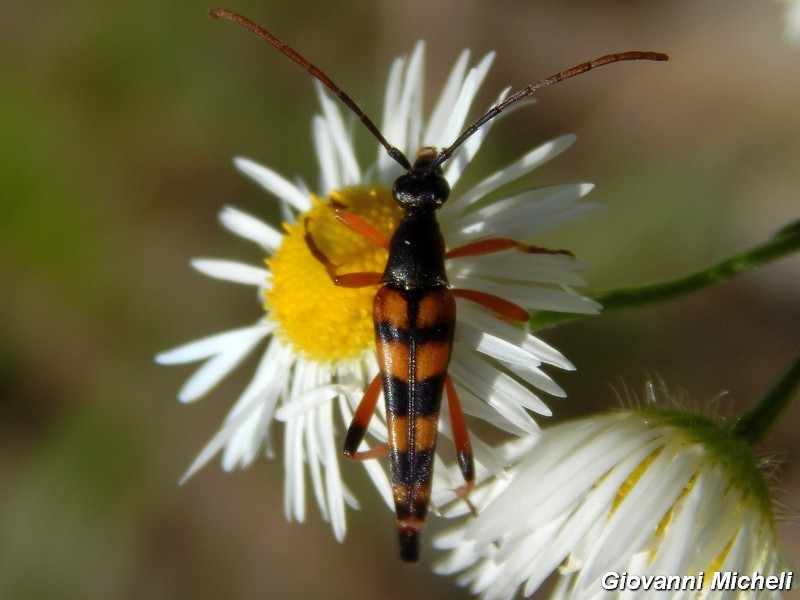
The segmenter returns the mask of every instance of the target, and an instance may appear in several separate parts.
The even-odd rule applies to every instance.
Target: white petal
[[[249,285],[264,286],[270,274],[267,269],[261,268],[235,261],[216,259],[193,259],[190,264],[200,272],[210,277],[227,281]]]
[[[470,431],[470,440],[476,465],[476,471],[480,471],[480,480],[490,477],[504,477],[504,466],[500,458],[492,447],[485,443],[474,433]],[[434,479],[434,503],[440,505],[455,500],[453,491],[464,484],[463,476],[457,463],[451,468],[433,469],[437,475]],[[439,444],[452,444],[453,436],[449,408],[447,402],[443,402],[438,426],[440,435]],[[465,514],[468,510],[468,506],[464,503],[459,502]]]
[[[300,415],[315,410],[321,405],[331,401],[335,396],[352,391],[352,386],[345,386],[337,384],[322,385],[298,396],[292,397],[291,401],[281,407],[276,413],[276,419],[283,421],[287,421]]]
[[[568,554],[579,546],[581,540],[595,524],[607,522],[609,510],[617,498],[621,487],[632,473],[658,444],[655,440],[639,447],[629,456],[625,456],[624,450],[632,448],[642,440],[632,441],[623,448],[613,448],[614,457],[620,458],[620,463],[607,475],[603,476],[602,465],[593,465],[591,458],[587,464],[591,471],[587,473],[581,472],[580,480],[591,483],[593,477],[597,476],[597,484],[575,509],[564,511],[570,515],[569,522],[562,527],[549,546],[545,548],[530,572],[526,589],[532,589],[538,586],[549,573],[556,569]],[[597,452],[604,452],[603,447],[592,447]],[[607,466],[610,461],[603,460],[602,464]],[[578,500],[575,496],[568,492],[573,500]],[[574,488],[575,484],[570,484],[570,488]]]
[[[562,369],[571,370],[576,368],[563,355],[554,348],[538,338],[532,335],[525,328],[521,328],[501,320],[470,302],[463,301],[458,304],[458,321],[468,323],[479,330],[485,331],[490,334],[503,339],[519,346],[538,358],[539,362],[550,364]]]
[[[388,141],[402,151],[406,156],[417,151],[419,142],[421,123],[422,71],[425,44],[420,41],[415,46],[410,57],[406,59],[400,59],[393,64],[391,69],[381,130]],[[386,173],[397,169],[393,162],[382,148],[378,163],[382,172]],[[413,155],[408,160],[414,161]]]
[[[389,508],[394,508],[394,503],[390,486],[385,468],[376,460],[366,460],[361,463],[384,501]],[[356,393],[347,393],[340,396],[339,406],[342,419],[347,426],[352,421],[353,413],[350,406],[357,406],[362,396],[362,392]],[[386,426],[380,421],[379,414],[375,414],[372,419],[369,430],[369,434],[375,436],[378,440],[385,442],[387,438]],[[371,374],[377,371],[377,367],[368,368],[367,372]],[[370,447],[363,442],[360,450],[366,450]],[[374,375],[364,377],[364,381],[371,381]],[[379,407],[378,413],[382,412]]]
[[[361,180],[361,173],[356,159],[352,142],[344,123],[338,104],[329,96],[320,82],[314,81],[323,111],[324,120],[336,153],[335,157],[337,163],[340,167],[342,185],[353,185]]]
[[[403,70],[407,57],[398,57],[392,63],[389,72],[384,99],[384,107],[380,129],[387,140],[391,139],[393,144],[397,145],[394,128],[399,128],[393,119],[397,116],[397,103],[400,96],[400,89]],[[388,155],[383,147],[379,146],[378,150],[377,169],[382,173],[384,177],[386,172],[396,169],[396,164]]]
[[[178,392],[178,400],[185,403],[194,401],[205,395],[236,367],[253,349],[262,339],[263,335],[258,336],[254,335],[248,339],[242,339],[238,345],[231,345],[224,351],[211,358],[192,374]]]
[[[495,54],[491,53],[482,59],[480,63],[469,72],[462,86],[457,99],[451,106],[448,115],[448,119],[440,138],[432,141],[438,146],[452,144],[465,127],[466,118],[479,88],[486,76],[493,60]]]
[[[464,170],[477,153],[486,137],[495,123],[499,119],[493,119],[485,124],[471,136],[444,166],[444,174],[451,187],[455,187],[461,176]],[[511,88],[506,88],[500,94],[492,106],[500,104],[506,97]],[[444,208],[441,212],[446,220],[448,211],[448,207],[446,204]],[[455,139],[445,143],[451,146]],[[487,60],[494,55],[487,55]]]
[[[544,287],[525,285],[500,284],[467,276],[450,277],[453,287],[468,290],[477,290],[498,296],[529,310],[545,310],[586,314],[596,314],[603,308],[597,302],[574,293],[568,289],[553,289]]]
[[[424,143],[439,147],[450,142],[442,135],[447,125],[450,112],[458,97],[471,52],[466,48],[460,54],[454,65],[431,114],[424,136]]]
[[[590,184],[563,184],[532,189],[501,200],[493,202],[476,211],[471,211],[460,217],[450,212],[443,221],[443,229],[446,233],[449,245],[455,247],[465,242],[488,237],[506,237],[525,242],[531,240],[541,233],[582,218],[586,215],[604,208],[600,204],[578,201],[594,187]]]
[[[308,467],[313,493],[324,520],[330,522],[330,515],[329,504],[325,495],[325,486],[322,473],[325,454],[323,436],[319,430],[318,416],[325,406],[320,405],[318,410],[305,413],[301,416],[305,425],[303,436],[304,450],[304,462]],[[295,397],[307,393],[309,389],[319,388],[321,371],[316,365],[304,361],[296,366],[295,371],[297,375],[297,385],[293,386],[291,393],[293,397],[289,402],[293,402]],[[300,473],[299,477],[305,477],[304,473]],[[328,427],[332,427],[332,423],[328,422]]]
[[[550,377],[537,368],[540,363],[538,357],[514,344],[462,323],[456,330],[455,341],[490,357],[495,360],[504,362],[509,370],[523,379],[529,384],[554,396],[563,397],[565,393]]]
[[[741,520],[739,515],[741,508],[741,497],[735,491],[730,489],[730,482],[724,473],[717,472],[715,477],[706,480],[708,497],[723,498],[720,502],[705,505],[706,510],[700,526],[696,531],[695,538],[703,543],[695,549],[693,558],[697,560],[696,564],[703,564],[722,556],[737,533]]]
[[[238,157],[233,160],[237,168],[275,196],[287,202],[300,212],[307,210],[311,207],[311,201],[298,187],[272,170],[249,159]]]
[[[234,351],[243,345],[254,344],[273,330],[275,326],[262,322],[256,325],[227,331],[187,343],[175,348],[158,354],[155,358],[159,364],[179,364],[196,361],[218,354]]]
[[[262,446],[268,442],[268,430],[272,420],[276,393],[266,394],[257,404],[247,419],[241,422],[225,445],[221,459],[221,466],[224,471],[229,472],[239,467],[244,468],[249,466],[257,457]],[[234,419],[239,419],[237,414]]]
[[[251,414],[250,418],[243,422],[226,445],[222,460],[222,468],[228,472],[238,466],[248,466],[254,459],[260,446],[264,445],[266,452],[270,453],[268,428],[273,419],[279,396],[286,386],[286,380],[295,359],[292,353],[274,337],[270,342],[264,355],[259,363],[253,378],[225,419],[235,419],[241,411],[246,411],[252,402],[258,403],[260,409]]]
[[[206,464],[215,454],[221,450],[239,428],[241,424],[251,417],[253,413],[259,409],[260,405],[256,403],[252,403],[247,410],[242,412],[233,419],[224,423],[220,429],[201,451],[181,478],[180,483],[182,485]]]
[[[697,547],[694,534],[698,524],[703,522],[699,514],[702,509],[703,499],[707,497],[708,485],[708,473],[701,469],[695,482],[688,490],[685,496],[678,501],[673,509],[669,523],[670,535],[666,535],[649,562],[647,571],[651,573],[690,573],[693,564],[703,564],[696,561],[693,552]]]
[[[404,145],[397,145],[401,148],[405,147],[407,157],[416,153],[425,141],[421,140],[422,118],[422,104],[424,84],[423,72],[425,43],[419,40],[413,49],[407,68],[401,100],[402,106],[408,105],[407,130],[405,134],[406,141]]]
[[[526,153],[521,159],[488,177],[463,196],[450,200],[447,206],[447,210],[452,210],[456,205],[461,212],[476,201],[502,186],[523,176],[545,163],[562,152],[573,143],[575,136],[571,135],[565,135],[548,142]]]
[[[284,433],[284,468],[285,472],[284,495],[284,513],[287,520],[295,520],[301,524],[305,519],[305,483],[303,442],[306,416],[301,416],[286,422]]]
[[[479,398],[470,391],[451,368],[450,373],[458,395],[464,414],[473,416],[515,436],[519,436],[525,434],[526,430],[518,426],[511,420],[486,403],[485,399]],[[452,362],[461,362],[459,357],[466,351],[462,345],[455,345],[453,349],[453,355]]]
[[[533,529],[543,522],[547,522],[563,498],[566,507],[588,489],[621,458],[626,456],[625,452],[641,445],[637,439],[621,445],[616,437],[601,434],[609,430],[612,423],[595,420],[576,430],[563,426],[549,429],[547,437],[542,437],[529,456],[517,467],[517,476],[509,487],[524,493],[506,493],[486,508],[467,528],[469,537],[488,544],[506,531],[519,529],[513,525],[524,515],[527,529]],[[538,511],[541,504],[551,507],[543,514]],[[582,474],[580,478],[571,476],[577,472]],[[546,488],[539,485],[538,481],[544,481]],[[565,484],[569,484],[569,488],[560,490]],[[567,460],[569,469],[562,467]],[[554,489],[559,491],[553,496]]]
[[[613,513],[599,542],[595,547],[602,550],[588,560],[582,570],[578,580],[578,586],[582,582],[593,582],[605,572],[619,566],[624,568],[624,561],[650,537],[654,534],[662,518],[673,505],[681,492],[703,458],[699,453],[685,452],[675,454],[665,451],[658,455],[649,466]]]
[[[450,373],[454,380],[458,380],[460,384],[477,397],[482,399],[517,426],[526,431],[533,433],[537,432],[538,428],[523,406],[534,405],[545,414],[549,411],[534,394],[506,375],[477,358],[461,345],[462,351],[454,355],[450,365]]]
[[[344,538],[346,530],[343,494],[343,486],[338,462],[339,452],[333,436],[333,424],[332,405],[328,402],[318,413],[317,433],[321,438],[321,443],[323,450],[323,461],[328,504],[330,509],[331,522],[336,539],[341,542]]]
[[[219,213],[219,218],[222,225],[237,235],[243,238],[254,242],[258,244],[267,251],[271,253],[275,251],[282,241],[283,237],[276,229],[254,217],[240,210],[233,207],[227,206]]]
[[[332,138],[323,118],[319,116],[315,116],[312,121],[312,135],[314,139],[314,147],[320,169],[320,177],[319,188],[323,193],[342,188],[342,178],[336,161]]]
[[[508,370],[519,377],[529,385],[546,392],[551,395],[560,398],[566,397],[566,392],[557,384],[543,371],[539,368],[531,365],[522,365],[512,364],[508,366]]]
[[[464,323],[457,328],[455,336],[456,341],[498,360],[512,364],[527,365],[532,362],[536,365],[540,364],[538,358],[518,346],[482,331],[469,326]]]
[[[585,265],[567,256],[561,255],[533,254],[525,254],[513,249],[494,254],[450,259],[447,263],[448,276],[471,276],[477,278],[515,280],[525,282],[549,283],[558,285],[579,286],[585,285],[584,279],[574,271],[584,270]]]
[[[278,392],[282,387],[282,383],[273,381],[271,389],[266,387],[266,380],[270,379],[275,371],[280,369],[288,361],[292,360],[292,356],[274,341],[268,345],[267,350],[262,358],[254,378],[239,398],[220,429],[207,444],[193,462],[182,478],[182,484],[201,468],[218,452],[236,437],[253,417],[265,419],[269,419]],[[271,392],[266,398],[260,397],[260,393],[266,389]],[[230,462],[222,464],[226,470],[230,470],[234,465]],[[243,457],[252,459],[253,453],[248,451]],[[239,434],[239,444],[243,438]],[[262,440],[256,440],[259,445]]]
[[[369,476],[387,507],[393,510],[394,504],[391,487],[385,468],[376,460],[366,460],[361,463]]]
[[[305,462],[307,465],[311,481],[311,488],[324,521],[331,522],[331,516],[329,502],[325,495],[325,488],[324,477],[322,473],[324,469],[324,450],[319,445],[324,443],[322,436],[317,432],[318,425],[315,418],[320,411],[315,411],[314,415],[308,414],[308,420],[309,426],[304,436],[306,458]]]

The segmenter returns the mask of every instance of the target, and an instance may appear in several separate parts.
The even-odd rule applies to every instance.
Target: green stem
[[[763,441],[795,397],[800,379],[800,352],[793,362],[773,387],[760,401],[757,405],[737,420],[732,429],[733,433],[746,440],[753,446]]]
[[[626,308],[638,307],[678,297],[714,285],[759,266],[800,250],[800,221],[796,221],[778,232],[773,238],[760,245],[733,256],[696,273],[670,281],[646,286],[621,288],[590,294],[589,297],[601,304],[604,312]],[[541,329],[564,322],[586,317],[590,315],[542,311],[533,315],[530,320],[533,329]]]

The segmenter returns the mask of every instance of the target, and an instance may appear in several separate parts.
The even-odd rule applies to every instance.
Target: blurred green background
[[[215,429],[252,371],[251,362],[201,403],[179,406],[174,395],[191,369],[156,367],[153,354],[202,335],[254,322],[258,315],[251,290],[210,281],[187,267],[191,256],[218,256],[258,262],[254,248],[221,230],[215,216],[225,203],[269,218],[273,202],[232,168],[230,157],[241,154],[316,184],[309,120],[318,108],[309,76],[247,33],[205,16],[208,4],[194,1],[142,2],[128,7],[96,1],[48,2],[9,0],[0,23],[0,408],[0,598],[409,598],[469,597],[450,580],[429,574],[435,554],[428,544],[421,567],[405,568],[397,563],[391,516],[362,478],[355,485],[365,509],[348,513],[348,537],[340,546],[311,505],[306,526],[283,521],[281,461],[260,460],[248,471],[224,475],[214,463],[180,488],[177,479]],[[800,49],[784,38],[782,2],[724,2],[396,1],[258,2],[241,0],[231,5],[269,28],[318,63],[377,119],[389,61],[426,38],[429,101],[462,47],[499,53],[480,102],[486,106],[504,84],[519,86],[606,52],[633,49],[667,51],[670,63],[614,66],[558,86],[495,127],[469,176],[478,178],[549,137],[568,132],[579,134],[575,147],[529,179],[530,185],[577,180],[598,184],[591,196],[609,209],[549,236],[542,242],[571,249],[594,268],[587,275],[593,289],[676,277],[763,240],[800,214]],[[646,377],[656,375],[702,402],[729,390],[721,412],[742,411],[761,395],[793,356],[800,340],[800,259],[794,257],[709,291],[664,305],[572,324],[545,334],[578,366],[578,373],[554,373],[571,396],[552,403],[558,418],[616,404],[616,390],[640,388]],[[764,450],[784,456],[778,499],[797,508],[800,488],[798,406],[793,408]],[[798,527],[780,528],[791,556],[800,558]],[[375,156],[375,142],[358,133],[365,160]]]

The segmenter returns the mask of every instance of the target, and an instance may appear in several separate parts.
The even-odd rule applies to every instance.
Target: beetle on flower
[[[370,336],[375,279],[366,276],[384,271],[389,243],[369,244],[391,237],[410,209],[400,214],[388,183],[397,177],[398,164],[410,173],[437,174],[447,189],[454,185],[488,132],[491,120],[506,107],[559,80],[610,62],[638,59],[665,60],[663,55],[628,53],[607,56],[518,91],[504,101],[506,90],[492,110],[456,138],[481,80],[486,76],[491,55],[466,75],[467,53],[462,54],[426,127],[421,124],[421,43],[407,63],[396,61],[390,76],[383,130],[398,146],[389,146],[370,120],[324,75],[256,25],[222,8],[211,13],[242,23],[307,68],[357,114],[386,149],[366,177],[359,168],[341,116],[334,103],[321,93],[323,113],[313,125],[328,201],[311,195],[268,169],[239,158],[236,165],[291,207],[283,239],[273,228],[233,209],[223,211],[222,222],[236,233],[257,242],[273,254],[264,270],[225,261],[195,261],[195,267],[214,277],[258,285],[268,313],[256,326],[201,340],[159,355],[159,362],[172,363],[209,359],[184,387],[179,397],[186,402],[204,395],[265,337],[270,341],[256,375],[221,428],[189,470],[188,476],[224,447],[223,465],[250,464],[262,442],[269,448],[269,425],[275,416],[286,422],[287,516],[304,519],[303,464],[308,463],[318,503],[339,539],[344,535],[344,502],[355,503],[342,483],[335,452],[333,408],[334,401],[347,421],[362,390],[377,371],[374,342]],[[475,208],[477,201],[562,151],[572,140],[565,136],[527,153],[521,160],[486,179],[470,190],[453,196],[440,212],[441,225],[448,248],[447,278],[471,291],[460,295],[479,306],[459,305],[449,378],[442,373],[441,387],[447,382],[449,404],[458,392],[464,402],[464,411],[514,433],[536,433],[537,427],[526,410],[549,414],[534,388],[562,396],[560,388],[539,368],[543,363],[570,369],[565,358],[525,330],[509,325],[507,305],[517,309],[512,320],[523,320],[528,311],[536,309],[594,312],[598,307],[571,290],[582,282],[574,272],[582,267],[568,253],[547,251],[528,244],[532,235],[586,214],[596,207],[579,200],[592,186],[575,184],[536,189]],[[454,437],[468,485],[470,469],[462,451],[466,426],[455,417],[453,431],[442,425],[445,435]],[[441,152],[423,150],[413,170],[405,155],[412,150],[456,139]],[[366,433],[367,418],[358,410],[354,425],[363,426],[345,449],[352,455]],[[476,460],[499,469],[490,449],[476,442]],[[364,464],[386,497],[386,476],[372,463]],[[379,442],[388,436],[383,421],[369,431]],[[354,273],[359,285],[341,285],[342,274]],[[450,293],[442,268],[443,291]],[[397,481],[393,481],[400,520]],[[378,394],[372,385],[365,400]],[[493,241],[514,242],[497,248]],[[384,376],[384,392],[392,396]],[[351,224],[342,228],[336,218]]]

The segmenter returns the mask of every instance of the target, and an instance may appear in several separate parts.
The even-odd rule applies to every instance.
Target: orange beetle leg
[[[518,305],[492,294],[481,292],[476,290],[458,289],[452,289],[453,296],[461,297],[481,305],[489,309],[495,313],[501,318],[513,322],[524,322],[529,319],[529,315],[527,311]]]
[[[386,235],[371,223],[356,214],[351,212],[342,204],[332,201],[329,205],[334,212],[335,218],[344,225],[373,243],[387,250],[389,249],[390,240]]]
[[[388,455],[388,444],[382,444],[365,451],[357,452],[358,448],[364,439],[370,422],[376,408],[381,388],[382,380],[379,373],[373,380],[367,388],[356,410],[346,436],[343,453],[348,459],[360,461],[375,458],[380,458]]]
[[[560,254],[574,257],[573,253],[567,250],[553,250],[522,243],[509,238],[489,238],[483,240],[467,243],[450,250],[445,254],[445,258],[457,258],[477,255],[494,253],[513,248],[524,253],[553,254]]]
[[[323,265],[327,273],[334,285],[350,288],[368,287],[380,284],[382,273],[376,272],[363,272],[349,273],[340,275],[337,273],[338,265],[335,265],[322,251],[317,245],[309,231],[309,223],[310,219],[306,218],[304,222],[305,231],[304,240],[314,258]]]

